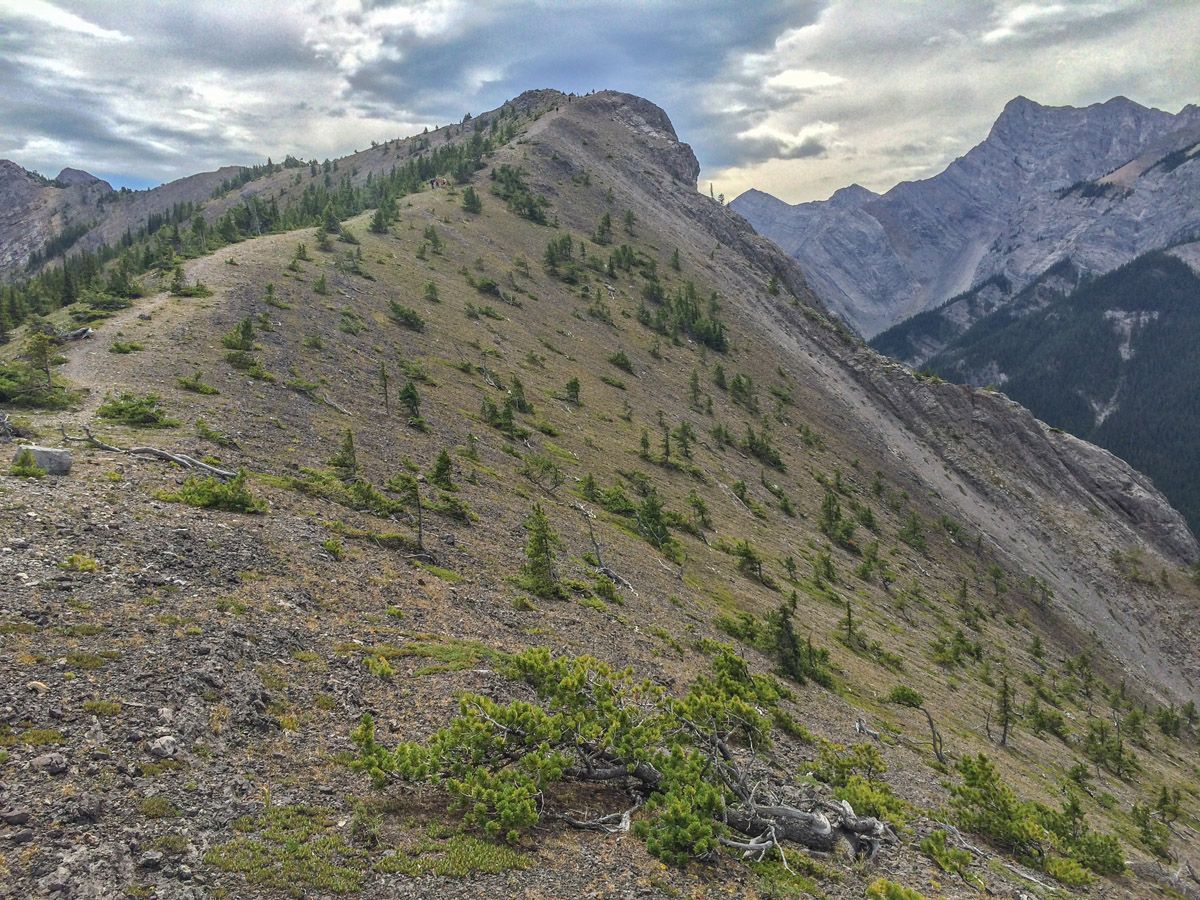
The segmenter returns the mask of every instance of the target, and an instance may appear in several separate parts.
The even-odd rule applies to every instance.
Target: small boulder
[[[34,445],[25,445],[17,448],[15,459],[27,450],[33,457],[37,465],[51,475],[60,476],[69,474],[72,467],[72,457],[70,451],[65,449],[41,447]]]
[[[98,822],[104,815],[104,802],[98,795],[84,793],[72,799],[67,805],[66,814],[70,821],[83,823]]]
[[[0,820],[6,824],[16,826],[22,826],[28,823],[31,819],[31,815],[30,811],[26,809],[8,808],[0,811]]]
[[[159,758],[173,758],[179,752],[179,745],[177,739],[170,735],[164,735],[151,742],[148,748],[150,754]]]
[[[62,774],[68,769],[68,761],[64,754],[56,752],[44,754],[34,758],[30,763],[32,768],[39,771],[44,771],[52,775]]]

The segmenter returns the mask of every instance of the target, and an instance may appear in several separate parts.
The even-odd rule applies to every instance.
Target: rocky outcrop
[[[98,185],[111,192],[111,185],[87,172],[68,167],[62,169],[54,181],[62,186],[67,187],[81,185]]]
[[[734,199],[732,207],[800,262],[817,294],[868,337],[1000,274],[1018,291],[1064,257],[1090,275],[1108,271],[1151,249],[1164,247],[1200,232],[1200,167],[1191,162],[1200,127],[1200,107],[1187,106],[1176,115],[1142,106],[1122,97],[1084,108],[1047,107],[1019,96],[1008,104],[985,140],[932,179],[902,183],[881,196],[854,185],[824,201],[791,206],[755,190]]]

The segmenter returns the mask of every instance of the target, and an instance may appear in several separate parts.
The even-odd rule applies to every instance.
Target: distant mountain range
[[[1064,259],[1082,274],[1103,274],[1149,251],[1185,244],[1200,239],[1200,165],[1192,164],[1200,150],[1200,107],[1191,104],[1175,114],[1145,107],[1122,97],[1084,108],[1046,107],[1020,96],[1008,103],[986,139],[938,175],[923,181],[901,183],[881,196],[855,184],[839,191],[826,201],[790,205],[754,189],[736,198],[730,205],[801,264],[818,296],[869,338],[904,320],[990,281],[993,288],[983,304],[956,307],[941,335],[930,337],[905,358],[927,358],[940,349],[939,342],[1015,295]]]
[[[986,140],[932,179],[899,185],[882,196],[852,185],[824,202],[789,206],[761,192],[744,193],[732,205],[802,264],[810,283],[823,299],[872,340],[875,349],[948,380],[1002,390],[1049,424],[1106,447],[1152,477],[1197,531],[1200,527],[1200,477],[1193,462],[1200,453],[1200,410],[1194,388],[1200,380],[1200,225],[1200,107],[1187,106],[1175,116],[1119,98],[1083,109],[1045,107],[1019,97],[1008,104]]]

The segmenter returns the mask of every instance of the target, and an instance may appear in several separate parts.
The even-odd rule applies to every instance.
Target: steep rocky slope
[[[1195,239],[1200,232],[1200,168],[1192,161],[1200,141],[1200,107],[1188,106],[1176,114],[1146,108],[1121,97],[1085,108],[1046,107],[1018,96],[1006,106],[986,139],[934,178],[900,184],[881,196],[856,185],[835,193],[828,201],[789,205],[759,191],[748,191],[730,204],[762,234],[777,242],[801,264],[818,296],[868,337],[994,277],[1003,276],[1014,293],[1061,260],[1069,260],[1082,272],[1099,275],[1148,251]]]
[[[1200,361],[1194,351],[1200,334],[1200,275],[1174,255],[1152,253],[1097,279],[1075,286],[1077,274],[1071,266],[1060,266],[1005,304],[980,316],[958,335],[942,323],[963,305],[987,303],[984,293],[978,291],[885,332],[872,343],[883,352],[904,357],[949,380],[975,385],[995,385],[1049,423],[1111,450],[1151,477],[1195,527],[1200,526],[1200,491],[1193,462],[1200,448],[1193,388],[1200,376]],[[941,347],[928,338],[933,327],[946,339]]]
[[[1050,429],[1001,395],[920,379],[872,351],[825,316],[793,262],[735,215],[695,192],[697,161],[658,107],[629,95],[534,92],[476,120],[338,161],[350,189],[365,189],[402,161],[497,134],[466,183],[390,196],[391,217],[357,214],[322,238],[314,228],[211,241],[183,265],[185,287],[202,281],[210,296],[171,295],[172,262],[139,276],[146,295],[98,322],[95,338],[65,346],[58,375],[83,391],[70,409],[21,413],[47,444],[90,428],[110,446],[155,446],[249,473],[249,490],[269,508],[252,515],[175,503],[188,474],[155,459],[72,443],[76,466],[67,477],[0,481],[0,702],[2,867],[11,896],[266,896],[358,892],[365,896],[862,896],[881,877],[939,896],[1049,894],[1048,875],[975,838],[960,877],[948,875],[916,846],[949,818],[956,763],[985,751],[1018,794],[1056,807],[1069,787],[1092,829],[1118,834],[1130,871],[1090,882],[1095,895],[1144,896],[1196,889],[1185,871],[1159,865],[1135,815],[1164,786],[1181,791],[1168,853],[1196,859],[1195,722],[1162,731],[1144,720],[1200,698],[1195,621],[1200,592],[1184,571],[1200,554],[1182,519],[1144,478],[1104,451]],[[556,785],[539,798],[542,821],[505,847],[446,811],[444,790],[393,786],[380,794],[347,765],[361,714],[374,714],[381,741],[422,740],[452,720],[463,690],[499,701],[536,699],[511,677],[505,655],[538,646],[627,666],[677,697],[720,658],[717,642],[731,642],[755,674],[777,673],[782,688],[771,747],[733,745],[763,789],[828,812],[836,795],[903,826],[870,863],[789,851],[791,870],[722,853],[667,868],[633,834],[570,830],[556,814],[587,818],[631,806],[623,783]],[[525,519],[536,502],[559,534],[559,598],[533,596],[522,573]],[[785,678],[773,630],[792,596],[794,617],[831,689]],[[108,392],[154,393],[173,424],[155,429],[103,417]],[[325,172],[276,172],[245,187],[272,191],[282,217]],[[1002,747],[994,744],[1000,686],[1013,685],[1028,716]],[[899,684],[918,690],[945,738],[946,764],[931,755],[925,713],[887,700]],[[864,769],[825,741],[878,749],[890,770]],[[1127,729],[1118,760],[1093,735],[1113,717]],[[646,525],[654,496],[665,506],[668,538]],[[358,480],[346,481],[345,431],[353,433]],[[467,184],[483,199],[478,213],[464,210]],[[73,319],[77,304],[50,314],[61,325]],[[200,246],[185,226],[176,250]],[[1,358],[20,352],[23,328]]]

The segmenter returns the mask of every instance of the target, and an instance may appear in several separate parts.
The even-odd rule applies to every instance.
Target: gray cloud
[[[982,138],[1005,102],[1019,92],[1044,103],[1086,104],[1120,92],[1138,101],[1173,109],[1200,98],[1193,48],[1200,39],[1200,9],[1191,4],[1101,0],[1064,4],[1005,0],[952,4],[930,0],[890,4],[824,0],[731,4],[723,0],[663,0],[635,4],[606,0],[562,4],[543,0],[402,0],[262,0],[253,4],[134,0],[119,4],[0,0],[0,81],[0,155],[53,175],[63,165],[83,166],[120,182],[157,182],[233,162],[248,163],[289,153],[322,159],[487,109],[531,87],[553,87],[574,92],[611,87],[640,94],[662,105],[701,160],[703,178],[730,197],[753,184],[793,201],[822,197],[853,181],[881,191],[900,180],[931,175]]]

